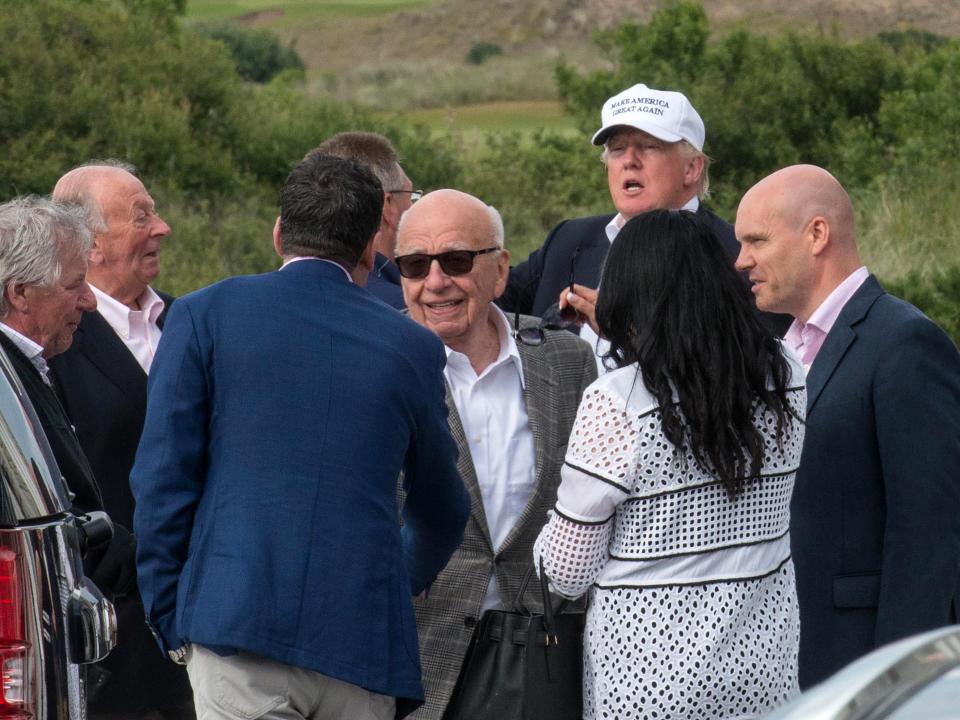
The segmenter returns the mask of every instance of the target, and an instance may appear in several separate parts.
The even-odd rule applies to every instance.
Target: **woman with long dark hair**
[[[635,217],[625,225],[607,257],[599,292],[596,322],[611,345],[607,360],[618,367],[597,380],[584,394],[567,451],[557,503],[534,548],[556,592],[573,598],[591,590],[584,645],[584,717],[588,719],[751,718],[763,715],[796,693],[799,620],[789,539],[789,503],[802,445],[805,392],[801,363],[755,319],[748,292],[709,227],[691,212],[658,210]]]

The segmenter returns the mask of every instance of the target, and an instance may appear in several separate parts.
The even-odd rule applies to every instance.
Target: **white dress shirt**
[[[4,323],[0,323],[0,329],[17,347],[30,361],[40,374],[43,380],[48,386],[51,385],[49,377],[49,368],[47,362],[43,356],[43,347],[29,338],[23,335]]]
[[[498,358],[478,376],[466,355],[446,347],[447,364],[444,372],[464,429],[480,489],[492,545],[495,552],[500,548],[516,524],[533,493],[535,477],[535,460],[534,439],[530,427],[523,394],[524,384],[520,356],[506,316],[495,306],[491,305],[491,317],[496,325],[500,343]],[[495,576],[492,572],[482,610],[501,607]]]
[[[609,370],[603,364],[602,357],[610,348],[610,344],[606,339],[600,338],[588,324],[583,324],[580,333],[580,337],[589,343],[594,350],[598,369],[598,374],[602,375]],[[618,213],[604,228],[611,245],[628,220]],[[695,194],[681,209],[696,212],[699,207],[699,199]]]
[[[116,333],[143,369],[145,373],[149,372],[161,334],[157,321],[165,306],[164,302],[149,285],[138,299],[140,310],[133,310],[91,284],[90,286],[97,300],[97,310]]]

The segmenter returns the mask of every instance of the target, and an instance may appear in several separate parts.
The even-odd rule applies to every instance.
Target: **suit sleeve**
[[[433,364],[434,372],[428,374],[424,382],[424,400],[416,434],[407,455],[404,474],[405,497],[401,513],[403,522],[402,535],[404,556],[411,584],[411,595],[417,595],[430,585],[461,543],[470,508],[470,500],[457,468],[457,448],[449,432],[442,371],[445,363],[445,356],[438,340]]]
[[[210,389],[205,369],[205,360],[189,304],[183,300],[174,306],[166,320],[163,334],[148,380],[148,406],[144,428],[130,480],[136,503],[134,522],[138,538],[137,557],[138,580],[146,616],[164,650],[175,649],[185,642],[176,632],[176,609],[178,581],[186,561],[194,516],[204,485]]]
[[[889,339],[884,356],[878,359],[878,373],[874,388],[876,428],[886,500],[886,518],[876,634],[877,645],[923,630],[949,624],[951,602],[960,576],[960,384],[960,356],[947,335],[920,314]]]

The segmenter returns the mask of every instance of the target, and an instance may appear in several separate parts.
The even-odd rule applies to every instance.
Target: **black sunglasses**
[[[436,260],[440,265],[442,271],[449,276],[459,276],[467,274],[472,270],[476,256],[497,251],[502,248],[496,247],[491,247],[481,250],[454,250],[432,255],[423,253],[415,253],[396,257],[395,261],[402,276],[409,279],[424,279],[429,273],[432,262]]]

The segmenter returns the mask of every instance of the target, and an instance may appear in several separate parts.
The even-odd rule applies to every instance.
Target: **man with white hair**
[[[89,465],[68,420],[52,391],[48,360],[68,348],[83,314],[95,309],[96,301],[85,279],[87,267],[86,252],[90,245],[90,235],[80,215],[61,205],[38,197],[27,197],[0,204],[0,342],[18,374],[37,413],[69,490],[74,494],[73,509],[80,513],[103,509],[101,494]]]
[[[524,574],[531,567],[532,545],[555,500],[566,445],[582,392],[597,375],[589,346],[568,332],[540,329],[535,318],[505,315],[493,302],[506,286],[509,254],[503,247],[503,226],[498,212],[475,197],[453,190],[440,190],[427,195],[403,215],[399,228],[396,260],[410,317],[439,335],[446,348],[447,362],[445,372],[450,429],[459,449],[458,469],[473,502],[463,541],[424,599],[415,602],[426,698],[426,704],[412,717],[440,719],[448,706],[472,638],[485,610],[510,608],[517,597]],[[539,589],[533,582],[524,597],[525,606],[540,612]]]
[[[58,396],[76,428],[77,435],[102,490],[105,507],[114,521],[130,529],[135,505],[128,481],[145,418],[147,378],[160,339],[166,311],[173,299],[150,287],[160,274],[160,254],[170,228],[157,212],[154,201],[131,165],[118,160],[91,161],[68,172],[55,184],[53,199],[80,207],[93,234],[88,273],[90,287],[97,299],[97,311],[86,314],[77,329],[73,346],[50,363]],[[133,587],[128,595],[114,598],[118,621],[118,645],[89,675],[97,678],[88,696],[91,720],[190,720],[195,717],[187,672],[161,655],[146,624],[140,596]],[[131,555],[125,572],[135,575],[135,562]]]
[[[27,392],[68,489],[73,494],[71,510],[79,515],[104,509],[101,491],[70,422],[53,390],[48,361],[69,348],[82,315],[95,310],[96,301],[85,279],[90,235],[82,216],[70,208],[39,197],[27,197],[0,204],[0,343]],[[86,574],[110,596],[126,592],[133,584],[133,556],[135,548],[132,536],[121,525],[115,525],[110,543],[85,550],[84,562]]]
[[[690,210],[707,220],[733,264],[740,250],[732,226],[708,209],[703,202],[708,193],[710,159],[703,151],[706,136],[704,122],[686,96],[679,92],[658,90],[639,83],[606,100],[601,113],[601,126],[592,137],[594,146],[603,146],[602,159],[606,167],[609,191],[617,213],[563,221],[552,230],[541,247],[524,262],[511,269],[508,285],[498,304],[505,309],[544,317],[559,300],[561,307],[569,302],[591,325],[602,266],[611,245],[626,222],[634,216],[655,209]],[[783,334],[792,318],[760,312],[761,321],[779,336]],[[580,334],[594,346],[597,342],[595,328],[585,324]],[[605,342],[600,343],[598,355],[606,350]]]

